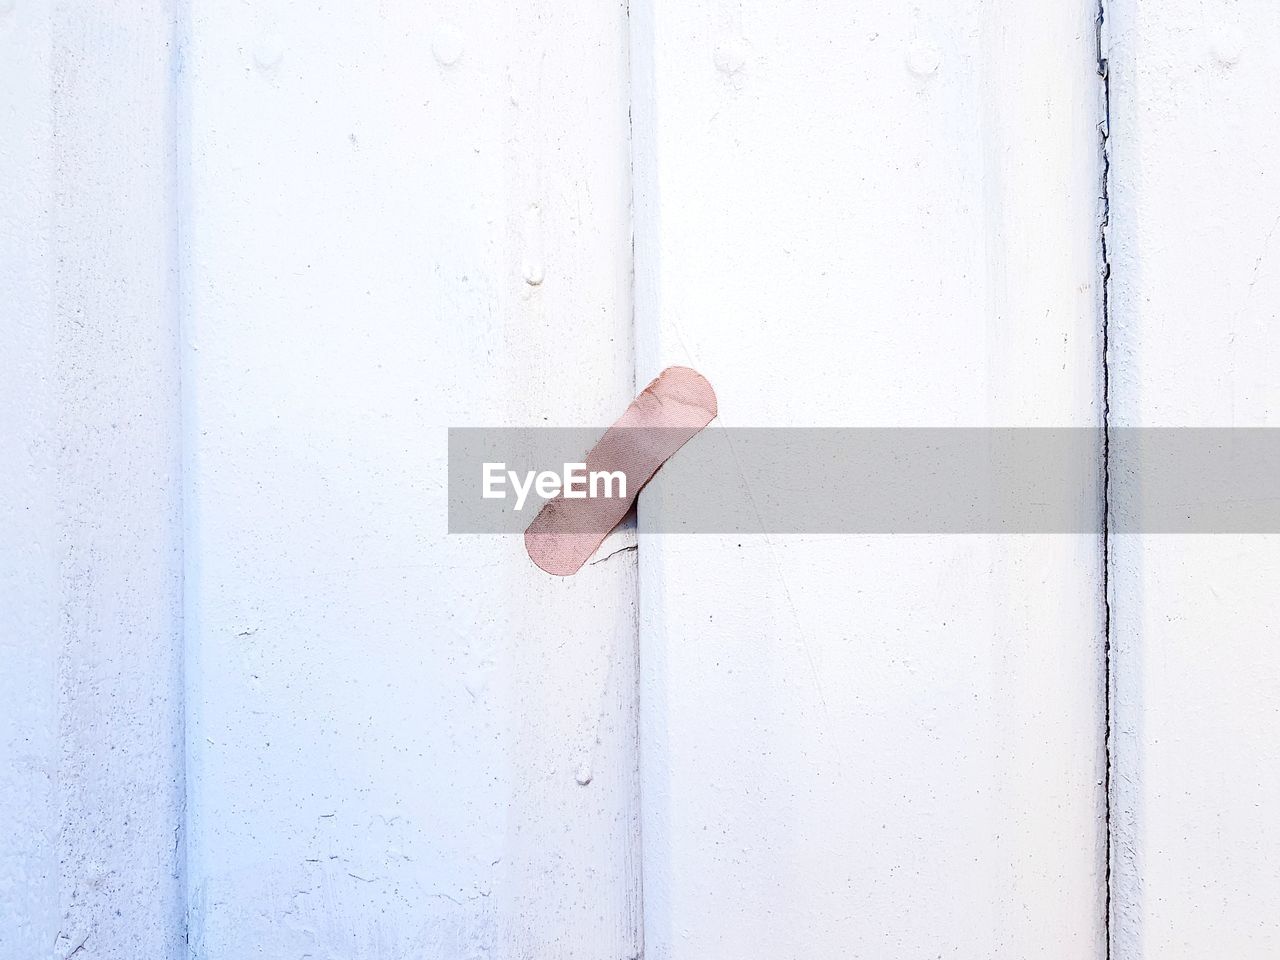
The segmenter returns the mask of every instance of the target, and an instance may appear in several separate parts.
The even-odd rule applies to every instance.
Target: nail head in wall
[[[589,765],[584,763],[579,767],[575,777],[576,782],[581,786],[585,786],[591,783],[593,777],[593,773]]]
[[[1233,26],[1223,26],[1214,31],[1210,46],[1213,58],[1219,64],[1226,67],[1235,66],[1240,60],[1243,44],[1243,38],[1238,29]]]
[[[443,24],[438,29],[432,43],[432,52],[437,62],[443,66],[450,66],[454,64],[460,59],[463,49],[463,36],[459,28],[452,24]]]
[[[722,40],[716,47],[714,53],[714,62],[716,67],[721,73],[731,76],[742,70],[749,56],[749,46],[742,37],[730,37]]]
[[[912,43],[907,55],[907,65],[910,72],[917,77],[926,78],[935,74],[941,63],[941,54],[937,46],[929,41],[917,40]]]
[[[278,67],[283,57],[283,47],[278,37],[269,33],[261,36],[254,45],[253,56],[255,63],[260,70],[271,71]]]

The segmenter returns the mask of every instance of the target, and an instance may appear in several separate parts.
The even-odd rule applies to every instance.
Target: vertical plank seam
[[[634,960],[643,960],[646,951],[645,938],[645,861],[643,799],[644,794],[641,741],[641,606],[639,513],[642,505],[638,497],[634,507],[636,514],[636,540],[634,549],[635,601],[634,631],[632,651],[634,667],[633,709],[634,729],[634,854],[636,858],[635,871]],[[629,209],[628,223],[629,239],[629,298],[632,362],[632,394],[636,393],[638,358],[638,336],[636,230],[636,195],[634,105],[635,88],[633,62],[634,39],[630,0],[624,0],[627,60],[626,75],[627,90]]]
[[[191,942],[191,899],[189,866],[191,845],[190,802],[191,773],[188,746],[191,679],[188,672],[190,641],[188,630],[188,538],[190,515],[187,483],[190,457],[187,428],[191,406],[190,387],[186,371],[185,329],[189,302],[189,271],[185,268],[190,210],[190,169],[188,64],[190,19],[190,0],[171,0],[169,123],[173,212],[171,246],[174,297],[172,321],[177,349],[177,424],[178,552],[179,734],[178,757],[182,782],[178,823],[177,880],[181,905],[179,938],[184,959],[194,957]]]
[[[1101,291],[1100,310],[1102,431],[1101,584],[1103,615],[1103,662],[1104,820],[1103,911],[1104,955],[1109,960],[1112,956],[1113,767],[1114,759],[1113,705],[1114,687],[1112,635],[1111,518],[1112,493],[1110,456],[1111,424],[1110,286],[1111,270],[1109,239],[1111,158],[1110,145],[1111,96],[1107,36],[1107,0],[1098,0],[1095,37],[1097,69],[1100,84],[1101,116],[1098,128],[1101,163],[1098,239],[1099,246]]]

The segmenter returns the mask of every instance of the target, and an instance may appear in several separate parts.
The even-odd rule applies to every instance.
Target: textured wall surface
[[[663,366],[686,363],[708,375],[727,426],[1271,426],[1277,426],[1280,111],[1272,83],[1280,10],[1265,0],[1103,4],[1085,2],[804,0],[777,6],[704,0],[500,0],[365,3],[0,1],[0,960],[497,959],[933,958],[1094,960],[1117,960],[1266,959],[1279,952],[1276,538],[1143,536],[1097,536],[637,537],[621,528],[575,578],[545,577],[512,538],[445,535],[446,427],[606,425]],[[661,474],[640,509],[664,510]]]
[[[1277,324],[1280,283],[1280,99],[1275,96],[1274,70],[1280,37],[1280,8],[1266,1],[1144,4],[1115,0],[1110,9],[1109,59],[1112,75],[1112,419],[1118,426],[1280,427],[1280,329]],[[1275,866],[1280,836],[1280,610],[1277,606],[1280,539],[1272,535],[1118,536],[1113,545],[1114,740],[1113,955],[1124,960],[1214,957],[1264,958],[1280,955],[1280,877]],[[1121,494],[1139,491],[1140,478],[1118,476]]]
[[[178,476],[178,358],[175,325],[171,11],[166,3],[78,3],[11,5],[0,20],[4,129],[0,144],[4,164],[3,338],[0,492],[3,544],[0,554],[0,746],[0,821],[0,957],[169,958],[183,956],[181,657],[181,537]]]
[[[197,1],[188,24],[186,129],[190,182],[184,221],[188,672],[191,943],[195,957],[630,957],[640,950],[635,721],[635,553],[624,553],[569,580],[550,579],[529,562],[518,540],[444,535],[447,426],[607,424],[632,396],[626,10],[620,3],[514,3],[232,7]]]
[[[7,827],[0,831],[0,956],[15,958],[45,950],[58,933],[56,817],[50,809],[54,799],[57,716],[58,564],[53,545],[56,516],[53,430],[53,315],[50,270],[52,231],[47,212],[52,190],[50,17],[35,16],[16,22],[13,10],[0,26],[0,109],[8,130],[21,133],[0,138],[0,209],[4,210],[0,244],[3,349],[0,354],[0,522],[0,811]]]
[[[1097,537],[699,537],[656,538],[641,545],[641,718],[646,954],[652,960],[716,957],[1101,957],[1105,873],[1101,555]],[[724,425],[964,426],[1101,424],[1098,84],[1092,4],[928,3],[914,7],[815,0],[775,7],[655,0],[632,6],[637,217],[637,331],[641,378],[671,363],[691,363],[716,385]],[[641,508],[662,510],[661,475]]]

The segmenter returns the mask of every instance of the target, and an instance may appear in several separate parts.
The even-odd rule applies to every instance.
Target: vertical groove
[[[644,837],[642,758],[641,747],[641,638],[640,551],[642,547],[639,531],[640,502],[638,497],[635,504],[636,520],[636,548],[632,561],[635,580],[634,601],[634,620],[635,628],[633,644],[634,670],[633,704],[635,765],[634,772],[635,861],[636,907],[634,941],[635,960],[642,960],[645,954]],[[627,63],[628,143],[629,162],[628,171],[630,194],[628,226],[630,237],[630,294],[629,298],[632,360],[632,395],[636,392],[638,368],[638,327],[636,265],[636,197],[634,100],[633,29],[630,0],[624,0],[626,25]]]
[[[1104,920],[1105,956],[1110,960],[1112,954],[1113,764],[1113,689],[1111,579],[1111,449],[1110,290],[1111,265],[1108,234],[1110,211],[1110,143],[1111,94],[1106,32],[1107,0],[1099,0],[1096,18],[1096,56],[1102,103],[1102,118],[1098,128],[1101,160],[1101,190],[1099,220],[1099,238],[1101,289],[1101,382],[1102,404],[1102,460],[1103,482],[1101,513],[1101,529],[1103,628],[1103,656],[1104,820],[1105,839],[1104,852]]]
[[[172,307],[177,355],[177,415],[179,599],[179,732],[178,757],[182,782],[179,814],[177,864],[181,910],[179,935],[184,959],[191,957],[189,864],[191,844],[190,817],[190,760],[188,752],[189,697],[188,642],[188,463],[187,423],[190,406],[185,357],[185,336],[188,273],[185,260],[190,188],[189,145],[186,132],[189,116],[187,66],[190,0],[172,0],[169,111],[173,211],[171,245],[174,299]]]

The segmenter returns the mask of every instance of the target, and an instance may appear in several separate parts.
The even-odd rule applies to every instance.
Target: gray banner
[[[1078,429],[1074,428],[711,428],[696,436],[667,463],[648,486],[637,521],[642,533],[1100,533],[1103,526],[1104,475],[1109,478],[1111,533],[1280,533],[1280,430],[1257,428]],[[580,476],[565,464],[580,464],[604,429],[460,428],[449,431],[449,531],[453,533],[521,533],[568,474],[573,491],[618,496],[619,478]]]

